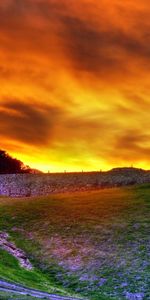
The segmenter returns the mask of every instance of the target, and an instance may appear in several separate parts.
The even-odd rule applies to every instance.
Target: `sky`
[[[131,166],[150,169],[150,17],[150,9],[149,0],[60,0],[0,0],[0,147],[32,167],[51,172],[105,170],[115,167],[124,167]]]

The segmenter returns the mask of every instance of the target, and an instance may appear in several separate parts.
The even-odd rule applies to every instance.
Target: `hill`
[[[116,175],[117,174],[126,176],[135,175],[144,175],[150,172],[139,168],[129,167],[117,167],[119,168],[114,168],[111,170],[106,173],[108,173],[112,175]]]
[[[40,197],[15,199],[4,197],[0,197],[0,230],[9,234],[12,242],[26,253],[34,268],[32,271],[22,269],[14,258],[4,250],[0,250],[1,261],[0,270],[0,277],[9,280],[46,291],[54,290],[58,293],[63,293],[78,294],[89,299],[98,300],[105,299],[113,299],[117,300],[126,299],[150,299],[150,268],[149,264],[150,242],[149,231],[150,233],[150,200],[149,195],[150,189],[150,185],[142,185],[133,187],[107,189],[96,191],[69,193]]]

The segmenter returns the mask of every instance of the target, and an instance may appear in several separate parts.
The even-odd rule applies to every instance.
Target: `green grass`
[[[6,280],[12,281],[18,283],[23,283],[25,286],[43,290],[51,292],[59,292],[59,294],[61,290],[54,289],[52,284],[47,276],[43,274],[40,270],[35,269],[32,271],[28,271],[25,269],[20,267],[17,260],[11,255],[9,254],[5,251],[0,249],[0,278]]]
[[[34,297],[28,296],[20,295],[12,293],[2,292],[0,292],[0,299],[3,300],[9,300],[7,299],[12,300],[37,300],[39,299]],[[46,298],[44,299],[46,300]],[[41,300],[40,298],[39,300]]]
[[[144,299],[150,299],[150,266],[149,262],[150,244],[149,234],[150,230],[150,185],[129,188],[111,189],[106,190],[67,194],[52,195],[47,197],[41,197],[18,199],[12,199],[4,197],[0,197],[0,230],[8,232],[16,245],[24,250],[28,255],[35,268],[32,272],[26,271],[20,268],[16,260],[3,251],[0,251],[0,257],[8,267],[0,266],[0,276],[16,282],[21,282],[28,286],[44,290],[49,290],[62,289],[60,292],[64,293],[64,290],[71,294],[78,293],[83,296],[87,296],[91,299],[97,300],[104,299],[125,299],[125,292],[136,293],[144,293]]]

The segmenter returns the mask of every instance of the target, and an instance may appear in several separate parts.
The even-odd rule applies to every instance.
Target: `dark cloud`
[[[62,113],[61,109],[56,107],[51,107],[47,105],[43,106],[37,105],[30,105],[26,103],[21,103],[17,101],[12,100],[11,102],[8,102],[0,106],[0,135],[6,137],[10,139],[14,139],[28,144],[37,145],[45,145],[51,142],[53,134],[53,130],[60,117]]]
[[[150,36],[148,33],[150,29],[150,26],[143,27],[141,31],[142,31],[143,36],[139,35],[139,31],[133,32],[126,32],[122,29],[114,26],[110,28],[103,30],[103,26],[95,28],[91,26],[91,23],[71,16],[62,17],[62,23],[64,26],[64,32],[65,50],[72,61],[73,65],[76,69],[91,72],[98,72],[113,71],[112,75],[117,72],[122,70],[127,71],[130,73],[128,63],[135,60],[135,58],[143,59],[149,62],[150,56]]]
[[[72,61],[73,65],[76,69],[83,70],[91,72],[99,72],[105,68],[110,69],[119,64],[119,58],[115,57],[115,53],[112,48],[113,44],[109,37],[110,33],[103,32],[96,30],[92,28],[85,22],[79,19],[71,17],[65,17],[61,19],[65,26],[64,35],[65,44],[66,48],[65,49]]]

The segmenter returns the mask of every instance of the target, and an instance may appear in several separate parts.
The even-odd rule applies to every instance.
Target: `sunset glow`
[[[125,0],[67,0],[6,0],[0,2],[0,135],[1,143],[0,147],[30,166],[41,170],[54,172],[69,171],[105,170],[120,166],[132,166],[150,169],[150,33],[150,6],[148,0]]]

